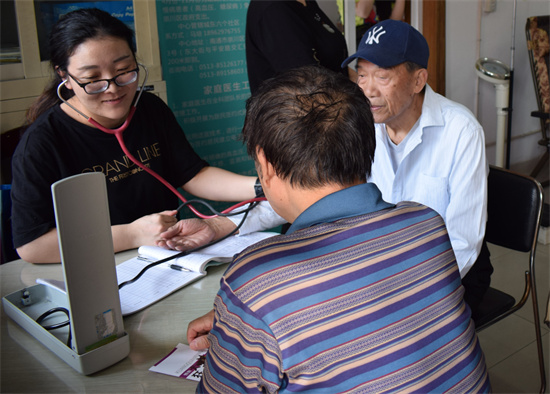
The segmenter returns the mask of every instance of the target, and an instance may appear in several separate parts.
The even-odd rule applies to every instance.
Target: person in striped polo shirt
[[[242,135],[249,154],[254,160],[265,195],[276,212],[292,224],[286,234],[269,238],[250,247],[235,257],[222,279],[212,312],[192,322],[187,331],[191,348],[208,347],[203,375],[196,392],[301,392],[324,393],[357,392],[490,392],[490,384],[483,354],[466,304],[458,268],[443,219],[432,209],[415,202],[386,203],[376,185],[365,181],[365,175],[370,173],[375,147],[374,124],[369,102],[359,87],[344,76],[319,67],[309,66],[287,72],[267,81],[247,102],[247,112]]]

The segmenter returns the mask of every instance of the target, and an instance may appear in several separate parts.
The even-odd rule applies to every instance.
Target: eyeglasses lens
[[[116,85],[122,87],[135,82],[138,76],[138,71],[132,71],[116,76],[113,80]],[[86,85],[85,89],[88,94],[95,94],[103,92],[107,90],[109,86],[110,82],[109,80],[101,80],[99,81],[93,82]]]
[[[129,84],[134,82],[137,79],[138,73],[137,71],[133,71],[123,74],[122,74],[116,77],[114,81],[119,86],[125,86]]]

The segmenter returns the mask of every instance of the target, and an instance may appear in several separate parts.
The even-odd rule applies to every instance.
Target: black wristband
[[[256,180],[254,187],[256,197],[263,197],[264,195],[263,189],[260,181],[258,176],[258,178]]]

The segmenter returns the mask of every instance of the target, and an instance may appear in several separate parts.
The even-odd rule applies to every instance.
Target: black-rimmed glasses
[[[101,93],[105,91],[109,88],[111,82],[114,82],[117,86],[122,87],[130,84],[136,81],[138,77],[139,66],[133,70],[122,73],[110,79],[102,79],[90,82],[84,83],[79,82],[76,78],[67,72],[68,75],[88,94],[96,94]]]

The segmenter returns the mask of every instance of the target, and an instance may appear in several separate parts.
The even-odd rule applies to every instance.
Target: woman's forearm
[[[256,177],[239,175],[229,171],[214,167],[207,167],[202,170],[191,180],[183,186],[184,190],[198,197],[216,201],[241,201],[250,199],[255,197],[254,185]]]

